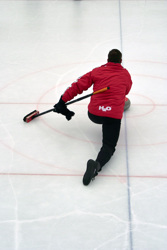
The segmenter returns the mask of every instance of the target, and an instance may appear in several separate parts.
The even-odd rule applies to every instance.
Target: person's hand
[[[68,121],[76,114],[68,109],[67,108],[65,103],[62,99],[62,97],[61,97],[58,103],[54,105],[54,110],[52,111],[59,113],[60,113],[65,116]]]

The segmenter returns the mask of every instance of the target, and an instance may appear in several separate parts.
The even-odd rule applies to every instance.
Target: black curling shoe
[[[85,185],[89,185],[90,181],[95,179],[95,176],[97,176],[100,169],[100,165],[99,163],[95,161],[90,159],[91,160],[88,160],[87,164],[87,168],[85,173],[83,177],[83,184]]]

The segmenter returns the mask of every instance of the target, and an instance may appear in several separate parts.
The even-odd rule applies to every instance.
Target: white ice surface
[[[167,40],[167,1],[131,1],[108,1],[85,0],[77,1],[4,1],[0,1],[0,250],[160,250],[167,250],[167,86],[167,52],[166,48]],[[129,96],[132,104],[129,110],[124,114],[118,146],[114,156],[95,180],[87,187],[83,186],[82,179],[88,158],[95,159],[101,145],[101,127],[90,122],[87,116],[87,100],[71,105],[70,109],[75,112],[74,118],[69,122],[62,116],[54,113],[50,113],[29,123],[23,123],[23,116],[36,109],[41,112],[51,108],[59,100],[60,96],[71,83],[83,74],[102,64],[106,63],[108,51],[113,48],[119,48],[123,53],[123,66],[128,69],[132,76],[133,86]],[[83,94],[91,93],[91,89]]]

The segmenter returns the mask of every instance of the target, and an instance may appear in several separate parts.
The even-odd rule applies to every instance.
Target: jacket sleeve
[[[67,102],[73,99],[76,95],[81,94],[82,94],[82,92],[88,89],[93,84],[93,80],[91,76],[91,72],[89,72],[79,78],[74,82],[72,84],[64,93],[62,96],[63,101],[66,102]]]

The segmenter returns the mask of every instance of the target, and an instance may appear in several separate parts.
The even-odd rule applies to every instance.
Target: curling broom
[[[45,114],[51,112],[55,110],[55,108],[52,108],[52,109],[45,111],[41,113],[39,111],[35,110],[25,116],[23,119],[24,122],[28,123],[35,118]],[[76,102],[80,101],[93,95],[107,91],[107,90],[111,88],[109,87],[105,87],[107,88],[104,88],[100,90],[94,92],[85,96],[79,98],[75,100],[71,101],[65,104],[68,105],[69,105]]]

